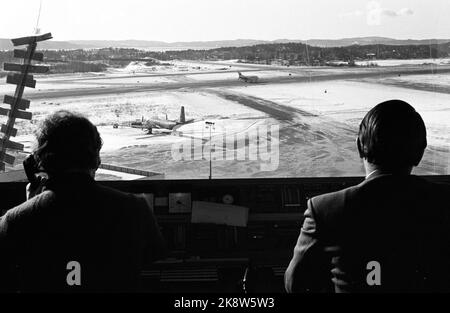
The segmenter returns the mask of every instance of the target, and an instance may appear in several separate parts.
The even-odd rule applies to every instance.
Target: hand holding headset
[[[41,193],[45,188],[45,184],[48,178],[43,171],[39,167],[38,163],[36,161],[34,154],[30,154],[23,162],[23,166],[27,177],[29,182],[26,189],[27,199],[29,199]],[[45,174],[43,175],[37,175],[39,174]]]

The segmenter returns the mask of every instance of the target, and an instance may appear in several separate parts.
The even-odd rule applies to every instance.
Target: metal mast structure
[[[13,165],[15,160],[14,156],[7,153],[7,149],[19,151],[23,151],[24,146],[22,144],[9,140],[17,135],[17,130],[14,126],[16,119],[20,119],[31,120],[32,116],[31,112],[26,111],[30,106],[30,101],[22,98],[25,87],[35,88],[36,82],[33,76],[28,73],[46,73],[50,67],[32,65],[32,60],[43,62],[43,54],[40,52],[36,52],[37,44],[39,42],[52,39],[51,32],[43,35],[17,38],[12,40],[14,47],[27,45],[26,50],[18,49],[14,49],[14,57],[23,59],[23,64],[9,63],[4,63],[4,70],[15,72],[8,75],[6,83],[17,85],[14,96],[5,95],[3,102],[11,107],[8,109],[0,107],[0,114],[8,117],[6,124],[2,124],[0,130],[2,134],[0,141],[0,171],[5,171],[5,163]]]

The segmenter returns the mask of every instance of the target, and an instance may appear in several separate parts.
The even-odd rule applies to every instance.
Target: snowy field
[[[245,69],[245,66],[240,66],[237,64],[232,64],[232,66],[220,64],[221,63],[205,62],[188,61],[178,60],[171,60],[173,61],[161,62],[170,65],[162,66],[146,66],[144,62],[132,62],[127,66],[123,68],[119,69],[110,69],[109,72],[114,74],[133,73],[144,73],[163,74],[178,73],[182,72],[187,73],[199,73],[211,71],[226,71],[232,69],[236,70]]]
[[[366,66],[375,64],[381,67],[403,66],[408,65],[436,64],[441,65],[450,64],[450,58],[441,58],[435,59],[429,58],[431,59],[411,59],[401,60],[397,59],[381,60],[375,60],[377,59],[372,60],[356,61],[355,63],[360,66]],[[272,67],[272,65],[253,64],[251,63],[248,64],[244,63],[238,63],[239,60],[228,60],[226,61],[217,61],[214,63],[223,65],[224,64],[247,66],[255,66]],[[337,62],[336,60],[335,64],[346,64],[346,62]]]
[[[330,82],[287,85],[255,86],[248,88],[232,88],[233,91],[263,98],[273,102],[304,110],[330,120],[347,125],[356,132],[361,120],[370,108],[383,101],[394,99],[401,99],[411,104],[420,113],[426,124],[428,133],[428,147],[421,167],[416,170],[420,173],[434,173],[449,174],[450,158],[450,111],[449,107],[450,101],[450,94],[439,93],[395,87],[386,86],[370,83],[361,83],[353,81],[342,81],[340,82]],[[448,74],[445,79],[450,82]],[[431,78],[425,76],[426,80]]]
[[[361,66],[365,66],[373,64],[377,64],[378,66],[387,67],[398,66],[411,65],[432,64],[436,64],[441,65],[450,64],[450,58],[442,58],[440,59],[425,59],[403,60],[377,60],[363,61],[359,61],[355,62],[356,64]]]
[[[396,77],[392,79],[399,81],[405,82],[426,84],[433,85],[439,85],[449,87],[450,85],[450,75],[446,74],[435,74],[431,75],[412,75],[400,77]]]

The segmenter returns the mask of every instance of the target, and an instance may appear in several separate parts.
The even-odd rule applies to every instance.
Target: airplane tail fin
[[[179,121],[180,123],[184,123],[186,122],[185,113],[185,109],[183,105],[181,108],[181,109]]]

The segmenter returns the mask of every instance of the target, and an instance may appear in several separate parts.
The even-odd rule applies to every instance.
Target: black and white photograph
[[[218,312],[222,311],[281,312],[307,294],[362,293],[450,293],[450,18],[449,0],[223,0],[21,0],[0,2],[0,260],[0,295],[38,293],[139,293],[161,302],[161,312]]]

